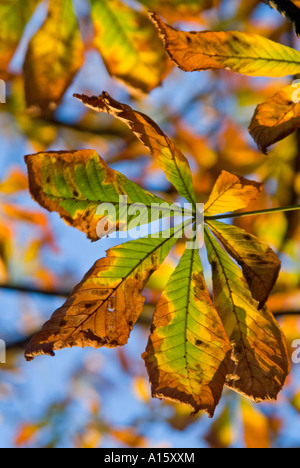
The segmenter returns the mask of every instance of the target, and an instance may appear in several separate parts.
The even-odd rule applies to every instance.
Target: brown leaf
[[[257,107],[249,128],[249,131],[261,151],[266,154],[269,146],[283,139],[291,134],[300,127],[300,112],[299,93],[294,86],[290,85],[285,87],[280,90],[272,97]]]
[[[114,100],[108,93],[104,92],[98,97],[92,97],[77,94],[73,95],[88,107],[98,112],[105,112],[114,116],[124,122],[130,128],[143,144],[147,147],[166,175],[167,179],[172,183],[182,197],[186,198],[191,203],[196,204],[196,200],[193,188],[192,177],[188,161],[182,153],[168,137],[151,118],[144,114],[134,110],[129,106]]]
[[[38,334],[34,336],[25,351],[25,356],[28,361],[39,355],[54,355],[55,350],[74,346],[99,348],[104,346],[109,347],[115,347],[125,345],[132,329],[143,309],[144,299],[141,294],[145,284],[151,275],[161,264],[175,242],[173,236],[168,239],[161,239],[145,238],[127,243],[109,250],[106,257],[97,261],[62,307],[56,311]]]
[[[156,13],[149,13],[150,17],[156,26],[163,41],[166,50],[173,62],[181,69],[188,72],[196,71],[224,69],[250,76],[281,77],[299,73],[300,69],[300,52],[292,48],[270,40],[258,34],[236,31],[198,31],[186,32],[178,30],[164,23]]]
[[[253,298],[259,302],[259,310],[263,307],[267,300],[278,278],[279,272],[281,267],[281,263],[278,257],[275,253],[268,245],[249,233],[235,226],[229,225],[215,221],[207,222],[208,226],[224,246],[229,254],[240,264],[252,294]]]
[[[233,348],[232,360],[226,381],[228,387],[250,398],[256,402],[275,400],[282,389],[290,369],[286,340],[278,324],[266,306],[258,312],[258,302],[254,300],[240,269],[228,256],[206,228],[205,233],[208,256],[212,267],[214,304],[221,318]]]

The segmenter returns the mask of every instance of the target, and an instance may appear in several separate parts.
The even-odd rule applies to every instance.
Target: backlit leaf
[[[183,20],[195,20],[195,16],[202,12],[204,9],[213,8],[213,0],[137,0],[144,5],[149,9],[156,12],[169,19],[173,21]]]
[[[161,84],[161,82],[168,70],[168,60],[160,40],[157,35],[155,28],[145,13],[134,10],[119,0],[90,0],[92,8],[92,16],[95,32],[94,45],[100,53],[110,74],[122,81],[133,89],[139,89],[144,93],[148,93],[154,88]]]
[[[49,107],[53,110],[60,101],[83,63],[83,55],[84,49],[75,15],[73,9],[72,0],[50,0],[48,15],[40,30],[34,35],[29,44],[24,66],[25,88],[26,98],[28,105],[35,105],[46,111]]]
[[[205,439],[211,448],[217,449],[215,448],[222,449],[229,448],[233,441],[233,429],[231,423],[231,417],[229,405],[227,405],[217,419],[215,419],[211,426],[209,432],[205,435]]]
[[[229,225],[215,221],[211,221],[206,223],[226,249],[229,254],[236,260],[243,269],[243,273],[252,294],[253,298],[259,302],[259,310],[263,307],[269,296],[277,280],[281,266],[281,262],[276,254],[268,245],[249,233],[235,226]]]
[[[129,205],[135,203],[144,205],[146,212],[142,212],[140,219],[144,224],[148,224],[150,219],[151,205],[164,203],[166,209],[170,205],[159,198],[146,191],[120,173],[109,168],[95,150],[80,150],[71,152],[52,152],[26,156],[26,161],[28,168],[30,191],[33,198],[43,207],[52,212],[56,212],[69,224],[85,233],[90,240],[95,241],[114,231],[114,224],[118,229],[126,229],[127,216],[129,228],[136,215],[129,212]],[[115,207],[115,216],[98,209],[99,205],[107,203]],[[127,196],[126,206],[120,208],[120,196]]]
[[[7,71],[10,62],[17,48],[27,22],[28,22],[40,0],[2,0],[0,4],[0,17],[1,21],[0,40],[0,78],[6,79]]]
[[[258,106],[256,110],[249,128],[250,133],[261,151],[267,154],[267,148],[271,145],[281,140],[291,134],[300,127],[300,114],[299,91],[292,85],[283,88],[277,92],[274,96]]]
[[[230,360],[231,347],[220,319],[211,301],[204,279],[199,255],[197,250],[187,249],[170,279],[156,308],[153,321],[152,330],[144,357],[152,387],[153,396],[164,398],[184,403],[193,408],[195,412],[204,410],[212,417],[220,399]]]
[[[24,172],[17,168],[15,168],[9,173],[7,178],[3,180],[0,181],[0,192],[6,194],[15,194],[16,192],[23,191],[28,189],[28,180],[25,172]]]
[[[155,272],[168,254],[175,242],[174,233],[167,239],[142,238],[108,250],[107,257],[98,260],[82,281],[74,290],[72,294],[63,306],[55,312],[39,333],[33,337],[25,352],[26,359],[30,361],[36,356],[45,354],[53,356],[55,350],[74,346],[99,348],[104,346],[109,347],[115,347],[125,345],[132,329],[143,309],[144,301],[142,290],[153,272]]]
[[[214,302],[216,308],[221,318],[233,348],[232,360],[226,381],[228,387],[252,399],[257,402],[276,399],[279,392],[282,388],[290,368],[285,338],[273,316],[265,306],[258,312],[258,304],[253,298],[241,271],[222,249],[206,227],[205,232],[205,238],[209,261],[212,265]]]
[[[144,114],[134,110],[126,104],[122,104],[111,98],[105,91],[100,97],[91,97],[75,94],[74,96],[80,100],[88,107],[99,112],[105,112],[114,116],[127,124],[134,133],[149,150],[153,156],[165,173],[167,178],[174,186],[182,197],[186,198],[191,203],[196,204],[196,198],[194,193],[191,173],[188,161],[182,153],[162,131],[154,121]]]
[[[259,196],[261,189],[261,184],[244,178],[240,176],[223,171],[217,181],[205,206],[205,215],[210,216],[239,210],[245,208]]]
[[[258,449],[264,449],[271,448],[271,434],[269,421],[267,417],[260,411],[255,408],[252,403],[244,399],[243,399],[241,403],[242,415],[242,420],[244,428],[244,436],[246,448],[251,449],[255,448]]]
[[[170,57],[177,66],[185,71],[195,71],[225,69],[246,75],[255,76],[281,77],[300,73],[300,52],[256,34],[236,31],[221,31],[185,32],[177,30],[167,25],[154,13],[150,13],[151,18],[158,30]]]

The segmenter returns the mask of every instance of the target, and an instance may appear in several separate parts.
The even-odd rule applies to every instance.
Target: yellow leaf
[[[95,32],[94,45],[100,53],[110,74],[119,79],[129,86],[134,90],[139,90],[144,93],[148,93],[160,84],[163,79],[170,68],[169,62],[162,45],[157,35],[155,28],[145,13],[137,11],[118,0],[91,0],[92,10],[92,16]]]
[[[0,41],[0,78],[6,79],[8,75],[8,67],[22,37],[24,29],[40,0],[2,0],[0,3],[0,16],[1,20]]]
[[[261,191],[262,184],[255,182],[225,171],[223,171],[217,181],[205,206],[205,215],[209,216],[218,215],[218,214],[236,211],[245,208],[250,205],[253,201],[257,199]]]
[[[256,34],[233,31],[226,32],[222,31],[214,32],[210,31],[198,32],[182,32],[167,25],[154,13],[150,13],[151,18],[158,30],[170,57],[177,66],[185,71],[199,71],[211,69],[227,69],[244,75],[255,76],[281,77],[300,73],[300,52],[291,48],[272,41],[266,38]]]
[[[11,171],[8,177],[4,180],[0,182],[0,192],[7,194],[11,194],[28,189],[28,180],[26,174],[22,171],[20,169],[16,168]]]
[[[28,105],[35,105],[46,111],[47,109],[53,110],[60,102],[65,92],[75,77],[83,62],[84,47],[81,38],[80,33],[73,9],[72,0],[50,0],[48,14],[47,18],[41,28],[30,41],[24,65],[25,86],[26,98]]]
[[[292,133],[300,127],[300,114],[299,91],[292,85],[284,87],[280,90],[272,97],[257,107],[250,126],[249,131],[261,151],[267,154],[267,148],[273,144],[283,139]]]
[[[203,10],[208,9],[213,7],[216,0],[137,0],[141,3],[149,10],[157,12],[163,16],[173,21],[179,21],[186,20],[195,21],[196,18],[198,22],[201,21],[202,17],[200,14]]]
[[[261,412],[253,407],[251,403],[243,399],[241,404],[242,414],[242,419],[244,427],[244,435],[246,447],[250,449],[256,448],[259,449],[265,449],[271,447],[271,440],[270,427],[269,422],[266,416]]]
[[[205,436],[205,440],[207,441],[211,448],[215,448],[222,449],[230,447],[233,441],[233,430],[232,423],[229,406],[226,406],[220,415],[213,423],[209,431]]]

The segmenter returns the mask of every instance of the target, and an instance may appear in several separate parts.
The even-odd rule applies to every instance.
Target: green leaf
[[[80,150],[71,152],[50,152],[26,156],[25,160],[28,168],[30,191],[33,198],[43,207],[51,212],[55,211],[70,225],[84,232],[91,241],[96,241],[116,230],[125,230],[136,227],[135,219],[141,224],[147,224],[162,217],[169,217],[175,213],[181,215],[181,208],[172,205],[146,191],[120,173],[109,168],[95,150]],[[115,208],[115,213],[107,212],[102,204],[108,204]],[[127,196],[127,202],[120,206],[120,196]],[[137,211],[141,212],[137,219]],[[129,206],[136,203],[136,207]]]
[[[187,249],[170,279],[156,308],[153,321],[152,330],[144,357],[154,396],[182,402],[193,408],[195,412],[205,410],[212,417],[221,396],[230,361],[231,348],[222,323],[212,303],[204,280],[201,262],[198,251],[194,249]]]

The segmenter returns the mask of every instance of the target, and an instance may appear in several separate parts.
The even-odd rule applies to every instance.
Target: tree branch
[[[72,293],[72,289],[66,290],[45,290],[37,288],[18,285],[14,285],[0,284],[0,291],[1,289],[23,293],[36,294],[53,297],[69,297]],[[300,316],[300,310],[287,310],[285,311],[281,311],[273,312],[274,316],[279,318],[279,317],[295,315]],[[151,324],[151,318],[141,316],[138,323],[143,325],[150,326]],[[28,340],[28,338],[22,338],[22,343]]]
[[[275,9],[283,16],[289,21],[291,22],[295,30],[297,35],[300,36],[300,9],[293,3],[289,0],[265,0],[265,3],[269,4],[271,7]]]
[[[16,291],[21,293],[38,294],[53,297],[68,297],[71,295],[72,291],[71,289],[67,290],[50,290],[40,289],[35,287],[31,287],[14,284],[11,285],[7,284],[0,284],[0,290],[2,289],[10,291]]]

